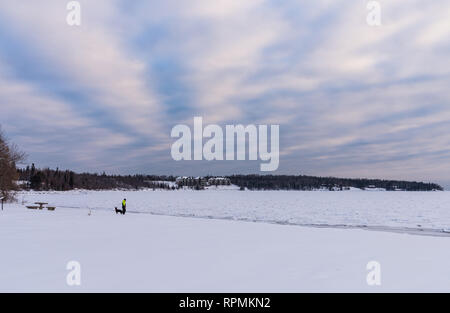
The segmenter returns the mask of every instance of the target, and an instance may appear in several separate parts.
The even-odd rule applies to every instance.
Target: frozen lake
[[[450,230],[450,192],[394,192],[372,191],[255,191],[221,190],[192,191],[188,190],[170,191],[80,191],[65,192],[23,192],[18,195],[19,202],[30,203],[37,201],[44,201],[61,208],[71,208],[113,211],[114,206],[120,207],[121,199],[127,198],[128,212],[208,218],[227,219],[313,226],[366,227],[400,229],[431,230],[440,232]]]

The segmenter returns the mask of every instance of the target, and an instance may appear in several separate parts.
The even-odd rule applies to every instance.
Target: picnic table
[[[49,203],[41,202],[35,202],[35,204],[39,205],[39,210],[42,210],[45,204],[46,205]]]
[[[44,202],[36,202],[34,203],[38,206],[25,206],[29,209],[36,209],[43,210],[44,206],[46,205],[47,210],[51,211],[55,211],[56,207],[54,206],[48,206],[48,203]]]

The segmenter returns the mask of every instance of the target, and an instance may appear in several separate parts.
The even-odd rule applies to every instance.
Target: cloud
[[[160,109],[157,97],[152,92],[145,77],[145,63],[128,54],[120,36],[127,34],[119,31],[114,27],[114,21],[118,12],[109,1],[84,2],[82,7],[85,26],[77,28],[68,26],[65,22],[66,9],[63,3],[49,0],[38,3],[16,4],[9,2],[2,4],[2,13],[6,23],[15,26],[14,35],[17,39],[33,49],[33,53],[26,56],[33,65],[39,68],[51,78],[55,84],[60,85],[64,84],[60,89],[68,90],[74,93],[82,93],[85,99],[109,114],[114,116],[115,120],[137,133],[145,135],[157,135]],[[74,106],[82,107],[90,104],[77,102]],[[49,92],[60,92],[57,87]],[[61,78],[64,82],[57,82]],[[53,86],[44,86],[49,89]],[[56,72],[55,76],[50,74]]]
[[[448,18],[450,4],[442,0],[426,3],[415,0],[406,5],[400,0],[380,0],[383,26],[371,27],[366,24],[367,4],[344,1],[221,1],[133,1],[82,1],[82,27],[70,27],[65,24],[65,3],[47,0],[35,3],[0,2],[0,100],[1,122],[12,138],[24,144],[31,156],[50,166],[62,159],[67,167],[125,172],[215,173],[248,172],[258,167],[248,163],[177,163],[170,159],[170,129],[177,123],[192,123],[193,116],[202,115],[205,123],[234,124],[278,123],[281,130],[281,154],[280,173],[305,173],[325,175],[384,177],[448,181],[450,136],[445,129],[450,119],[449,94],[450,73],[447,65],[450,48]]]

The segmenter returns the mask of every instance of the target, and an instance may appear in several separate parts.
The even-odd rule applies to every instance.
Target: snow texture
[[[392,227],[417,229],[417,223],[432,229],[447,229],[449,225],[448,205],[450,198],[448,192],[413,193],[401,192],[270,192],[210,191],[143,191],[135,192],[107,191],[103,192],[83,191],[43,193],[30,192],[19,194],[19,203],[5,205],[5,210],[0,212],[0,291],[84,292],[88,291],[203,292],[243,292],[358,291],[362,292],[409,291],[450,291],[449,240],[445,233],[423,236],[387,231],[367,231],[362,229],[349,229],[306,227],[265,223],[271,221],[335,225],[340,224],[375,225],[387,230]],[[81,266],[81,286],[69,286],[66,282],[68,261],[78,261]],[[366,281],[367,271],[366,266],[372,260],[381,264],[381,286],[369,286]],[[58,206],[55,212],[26,209],[21,202],[29,204],[39,200]],[[262,223],[212,219],[166,216],[147,213],[256,220]],[[130,214],[123,216],[114,214],[113,209],[126,196]]]

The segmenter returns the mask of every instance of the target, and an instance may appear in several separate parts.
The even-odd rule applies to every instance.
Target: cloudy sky
[[[81,0],[81,26],[69,26],[66,21],[68,1],[58,0],[23,1],[0,0],[0,123],[4,132],[28,154],[28,163],[85,171],[121,173],[213,174],[258,173],[260,162],[212,161],[173,161],[170,154],[172,127],[180,123],[192,125],[194,116],[202,116],[205,123],[228,124],[280,124],[280,164],[278,173],[431,180],[447,184],[450,180],[450,6],[449,0],[421,1],[380,0],[382,26],[374,27],[367,24],[367,0],[289,0],[283,1],[243,0],[177,0],[151,1]]]

